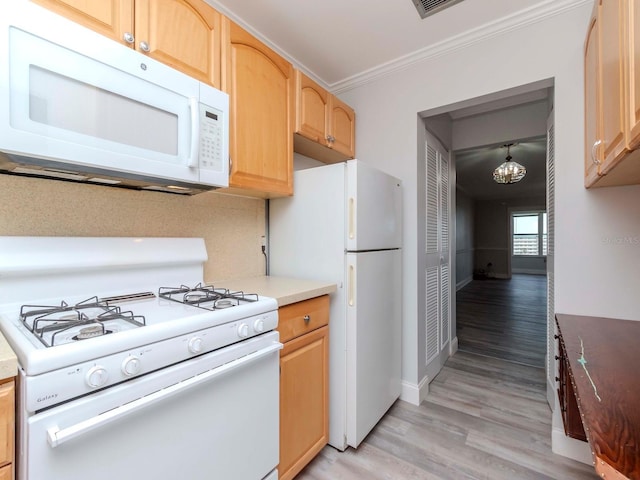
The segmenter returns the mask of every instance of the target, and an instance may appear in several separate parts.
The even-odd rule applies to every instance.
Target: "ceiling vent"
[[[462,1],[463,0],[412,0],[419,14],[422,19],[434,14]]]

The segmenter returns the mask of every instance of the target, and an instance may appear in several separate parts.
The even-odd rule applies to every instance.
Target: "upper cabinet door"
[[[341,153],[350,159],[355,157],[355,111],[345,103],[334,96],[331,99],[331,121],[329,129],[330,138],[329,147]]]
[[[326,90],[321,87],[315,82],[298,70],[295,71],[296,87],[296,125],[295,132],[317,143],[326,144],[328,134],[330,109],[329,104],[330,96]]]
[[[337,98],[297,69],[295,73],[296,83],[295,129],[294,146],[295,151],[311,158],[327,163],[335,163],[344,161],[355,157],[355,114],[353,109]]]
[[[133,35],[134,0],[32,0],[42,6],[121,43],[128,43],[124,40],[125,34]]]
[[[599,178],[598,166],[602,159],[602,148],[599,148],[597,142],[600,137],[601,122],[600,121],[600,106],[599,102],[601,101],[600,90],[598,89],[599,81],[598,44],[599,46],[599,23],[595,15],[591,20],[589,27],[585,44],[585,60],[584,64],[585,72],[585,180],[585,186],[590,186]]]
[[[625,23],[623,14],[624,10],[625,0],[599,0],[600,55],[602,106],[602,121],[603,163],[599,173],[606,173],[622,156],[626,151],[625,125],[624,64],[624,36],[626,32]]]
[[[601,187],[640,184],[640,105],[640,59],[636,58],[639,54],[640,39],[636,31],[640,26],[640,19],[636,0],[598,0],[595,5],[585,45],[585,187]]]
[[[230,186],[251,191],[258,195],[270,197],[291,195],[293,191],[293,93],[294,82],[293,69],[291,64],[237,25],[225,18],[223,22],[224,45],[223,50],[223,90],[230,95]]]
[[[135,48],[155,59],[173,67],[192,77],[220,88],[220,56],[221,34],[220,30],[221,18],[220,14],[202,0],[135,0]]]
[[[627,23],[630,32],[627,38],[629,43],[628,47],[629,71],[628,83],[629,99],[629,145],[630,149],[636,149],[640,144],[640,5],[633,1],[629,1],[629,19]]]

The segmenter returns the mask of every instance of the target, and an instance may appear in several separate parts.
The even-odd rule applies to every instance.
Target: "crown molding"
[[[537,23],[587,4],[593,4],[593,0],[547,0],[542,3],[488,23],[401,57],[329,85],[329,90],[336,95],[378,80],[384,77],[408,68],[414,65],[467,47],[493,37]]]
[[[307,76],[313,80],[319,85],[326,90],[330,90],[330,85],[304,64],[291,55],[285,50],[265,36],[217,0],[203,0],[220,13],[241,27],[253,36],[273,50],[288,61],[297,69],[301,71]]]

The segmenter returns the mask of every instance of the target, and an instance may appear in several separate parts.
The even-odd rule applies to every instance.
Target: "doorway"
[[[456,304],[458,345],[460,350],[541,368],[545,368],[546,350],[546,252],[546,142],[546,135],[528,139],[507,138],[504,144],[484,146],[456,152],[457,191],[456,216],[458,225],[468,236],[457,235],[458,271],[467,275],[457,280]],[[524,178],[512,184],[499,184],[494,181],[492,172],[508,159],[526,167]],[[537,108],[541,130],[546,126],[546,103]]]
[[[491,325],[485,320],[475,322],[495,332],[496,337],[486,334],[486,345],[493,344],[495,351],[509,352],[510,361],[518,361],[518,350],[531,348],[532,355],[521,355],[520,363],[547,366],[548,316],[554,309],[549,304],[545,275],[533,279],[518,273],[516,279],[512,270],[511,212],[520,210],[545,211],[547,203],[547,175],[548,119],[553,106],[553,82],[549,80],[442,108],[423,116],[425,128],[449,149],[453,166],[452,184],[454,189],[451,204],[452,221],[451,236],[451,354],[460,349],[473,348],[470,343],[465,344],[463,328],[472,329],[464,323],[465,312],[458,313],[457,298],[462,289],[474,282],[479,282],[465,299],[489,297],[481,289],[493,284],[496,297],[496,311],[490,314],[493,319],[515,317],[525,323],[519,326],[506,323]],[[505,146],[512,143],[510,155],[528,168],[525,178],[515,185],[498,185],[493,178],[493,170],[509,156]],[[510,340],[509,348],[496,347],[496,338]],[[519,330],[529,334],[531,340],[510,336]],[[531,308],[524,308],[517,300],[528,296]],[[480,305],[477,301],[472,309],[474,317],[479,319]],[[510,299],[506,294],[520,289],[525,291]],[[476,343],[482,343],[477,329],[473,336]],[[535,318],[535,323],[525,320],[526,315]]]

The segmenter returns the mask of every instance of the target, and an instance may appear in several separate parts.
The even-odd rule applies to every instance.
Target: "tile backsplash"
[[[264,275],[265,269],[264,257],[260,249],[260,237],[265,234],[265,200],[243,197],[214,192],[208,192],[190,197],[153,192],[143,192],[110,187],[77,184],[68,182],[4,175],[0,175],[0,236],[44,236],[201,237],[205,240],[209,258],[205,266],[204,279],[233,278]]]

